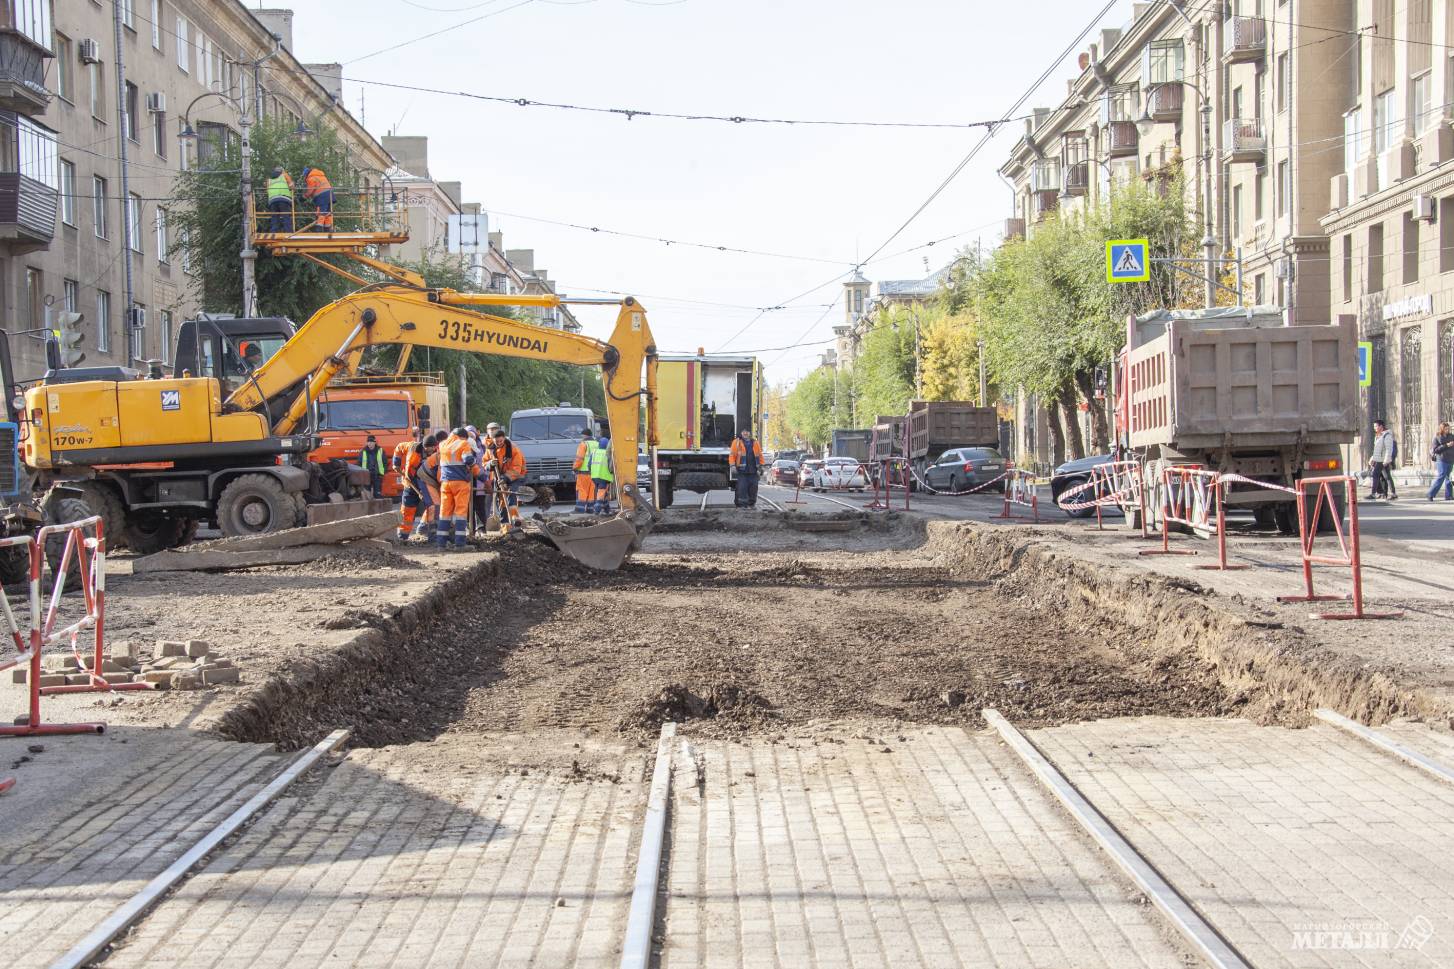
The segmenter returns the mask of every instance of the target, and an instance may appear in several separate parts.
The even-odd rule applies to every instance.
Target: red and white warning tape
[[[969,489],[957,491],[944,491],[933,488],[911,467],[910,471],[918,485],[924,490],[931,494],[943,496],[960,496],[978,493],[1005,479],[1010,476],[1011,471],[1005,471],[993,479]]]

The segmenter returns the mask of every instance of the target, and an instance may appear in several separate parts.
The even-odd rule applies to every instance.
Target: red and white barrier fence
[[[105,723],[49,724],[42,721],[40,697],[56,693],[152,689],[150,683],[109,683],[104,679],[105,543],[101,519],[95,516],[75,522],[42,527],[33,538],[20,535],[0,540],[0,546],[29,545],[29,625],[25,636],[5,596],[0,595],[4,605],[1,615],[17,647],[17,656],[0,661],[0,671],[28,663],[28,713],[11,725],[0,726],[0,736],[26,736],[104,732]],[[47,648],[67,642],[87,683],[41,687],[42,657]],[[66,582],[74,562],[81,592],[82,615],[62,618]],[[52,570],[52,587],[48,597],[43,594],[47,543],[54,540],[64,543]],[[83,633],[88,632],[89,666],[80,646]]]
[[[1016,505],[1029,508],[1031,513],[1030,520],[1034,523],[1041,523],[1038,514],[1038,488],[1036,476],[1032,472],[1012,469],[1006,473],[1006,481],[1001,514],[990,517],[994,519],[1021,521],[1027,520],[1024,516],[1012,513],[1012,506]]]
[[[1302,479],[1295,490],[1300,536],[1301,554],[1306,592],[1301,595],[1279,596],[1278,602],[1353,601],[1353,611],[1346,613],[1314,613],[1313,618],[1331,620],[1400,618],[1402,611],[1370,612],[1364,609],[1361,570],[1360,533],[1357,506],[1356,481],[1352,476],[1328,476]],[[1315,563],[1351,568],[1352,595],[1315,594],[1312,567]],[[1321,516],[1325,507],[1331,517],[1340,554],[1336,556],[1317,554],[1314,548]],[[1342,484],[1348,513],[1346,534],[1332,486]],[[1316,489],[1309,509],[1308,488]]]
[[[904,491],[904,511],[910,511],[910,482],[911,466],[902,458],[880,459],[880,474],[872,478],[873,486],[873,500],[866,508],[873,510],[891,510],[893,488],[899,487]],[[898,474],[899,482],[893,480],[895,470]]]
[[[1218,546],[1218,564],[1197,567],[1207,569],[1230,570],[1247,568],[1245,564],[1232,564],[1227,561],[1226,544],[1225,493],[1227,482],[1221,473],[1194,466],[1165,467],[1159,480],[1162,548],[1140,550],[1139,555],[1199,554],[1195,550],[1171,548],[1169,539],[1171,526],[1176,523],[1198,531],[1216,534]]]

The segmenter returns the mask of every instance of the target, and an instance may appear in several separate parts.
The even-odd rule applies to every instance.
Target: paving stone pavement
[[[105,963],[111,969],[371,967],[603,967],[616,965],[634,871],[636,840],[646,796],[639,759],[617,765],[620,781],[565,771],[511,770],[476,737],[355,752],[281,798],[251,829],[149,916]]]
[[[1028,736],[1128,839],[1258,969],[1278,967],[1448,967],[1454,963],[1454,787],[1326,724],[1299,730],[1262,727],[1243,721],[1146,718],[1104,721],[1033,731]],[[1434,749],[1444,739],[1403,725],[1396,731]]]
[[[253,794],[280,768],[279,757],[267,746],[232,743],[182,731],[122,727],[101,736],[46,737],[3,741],[0,755],[23,755],[32,743],[45,747],[16,773],[18,784],[0,803],[0,947],[7,969],[30,969],[49,965]]]
[[[914,729],[876,739],[805,739],[772,745],[690,741],[676,759],[661,966],[665,969],[688,967],[786,967],[806,969],[991,966],[1006,968],[1183,967],[1189,958],[1178,941],[1170,941],[1154,913],[994,735],[949,728]]]

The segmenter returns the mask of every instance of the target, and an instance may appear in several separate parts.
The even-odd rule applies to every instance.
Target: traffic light
[[[85,360],[85,353],[78,348],[85,336],[79,327],[84,318],[84,314],[73,312],[63,312],[58,315],[55,335],[59,353],[59,361],[62,368],[76,367]]]

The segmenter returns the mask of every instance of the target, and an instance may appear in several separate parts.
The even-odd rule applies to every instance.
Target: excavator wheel
[[[240,475],[224,488],[217,506],[217,519],[219,528],[224,536],[231,537],[263,534],[295,527],[301,510],[294,494],[285,492],[277,479],[265,474]]]
[[[108,553],[129,547],[128,539],[129,523],[124,504],[118,492],[111,485],[98,481],[84,481],[65,485],[78,493],[91,510],[90,514],[101,516]],[[69,522],[75,518],[62,519]]]
[[[45,518],[46,524],[63,524],[91,517],[97,513],[85,498],[61,495],[45,503],[46,514]],[[67,542],[66,535],[52,535],[47,538],[45,544],[46,565],[54,575],[59,567]],[[80,566],[79,557],[73,553],[67,568],[67,582],[74,588],[73,583],[79,578]]]
[[[152,513],[142,513],[128,518],[124,534],[127,547],[139,555],[148,555],[185,544],[187,532],[195,533],[195,520],[171,518]]]

